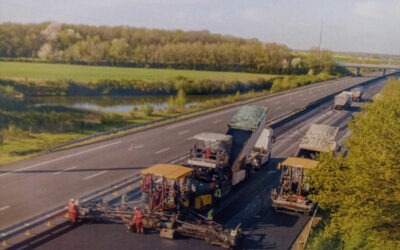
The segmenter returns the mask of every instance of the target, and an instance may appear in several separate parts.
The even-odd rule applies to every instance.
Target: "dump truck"
[[[362,101],[362,97],[364,89],[362,86],[357,86],[359,87],[356,87],[352,89],[351,88],[352,96],[352,101],[354,102],[358,102]]]
[[[352,93],[348,91],[344,91],[334,97],[334,101],[333,108],[337,110],[349,110],[351,106],[352,102]]]
[[[295,157],[289,157],[277,167],[281,169],[280,188],[274,188],[271,193],[272,206],[276,211],[280,209],[290,210],[307,214],[314,210],[315,205],[308,197],[310,189],[309,186],[309,182],[308,171],[312,171],[318,164],[317,158],[319,153],[337,151],[339,148],[336,141],[339,130],[339,128],[320,124],[312,124],[302,139],[300,143]]]
[[[254,156],[254,148],[260,136],[264,130],[267,118],[266,114],[268,110],[258,106],[252,105],[244,105],[232,118],[228,124],[228,130],[226,134],[231,135],[233,139],[232,148],[230,153],[229,162],[232,174],[232,185],[234,186],[243,181],[250,173],[253,167],[253,164],[247,164],[253,153]]]

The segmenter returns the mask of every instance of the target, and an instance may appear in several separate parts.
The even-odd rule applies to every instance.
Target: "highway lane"
[[[289,212],[281,213],[275,213],[271,207],[269,195],[271,188],[278,186],[280,173],[276,168],[278,162],[287,157],[295,154],[300,139],[305,133],[311,124],[315,123],[333,125],[343,128],[339,135],[343,138],[346,134],[346,125],[358,110],[359,104],[354,104],[351,112],[331,110],[332,103],[328,102],[291,121],[284,124],[275,130],[277,139],[273,149],[272,160],[267,167],[257,172],[232,195],[226,201],[229,205],[223,214],[217,220],[231,227],[235,227],[238,223],[242,223],[245,236],[241,248],[248,249],[288,249],[310,217],[301,214]],[[128,249],[134,246],[140,249],[219,249],[200,240],[186,238],[172,241],[159,238],[157,234],[148,234],[144,236],[125,232],[122,225],[98,224],[83,224],[70,231],[66,229],[65,233],[34,242],[29,246],[39,249],[69,249],[73,248],[84,249]],[[384,82],[382,81],[366,89],[365,97],[370,98],[383,87]],[[130,197],[140,198],[132,195]]]
[[[29,218],[43,211],[63,204],[71,197],[78,197],[96,190],[101,187],[106,186],[136,173],[146,166],[161,162],[168,162],[184,155],[192,143],[189,139],[195,134],[206,131],[219,132],[225,133],[226,129],[226,123],[239,107],[235,107],[152,129],[99,143],[89,145],[40,156],[0,167],[0,208],[4,208],[0,213],[1,229],[14,224],[24,219]],[[256,102],[256,104],[270,108],[268,116],[272,118],[325,96],[330,93],[356,85],[373,77],[355,77],[331,81],[327,84],[321,84],[308,88],[272,97]]]

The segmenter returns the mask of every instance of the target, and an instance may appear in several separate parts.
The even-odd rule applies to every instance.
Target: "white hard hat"
[[[70,202],[74,202],[74,199],[72,198],[71,197]]]

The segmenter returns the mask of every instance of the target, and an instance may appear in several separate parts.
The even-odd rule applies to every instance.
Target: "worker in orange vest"
[[[72,222],[75,224],[77,220],[78,208],[76,203],[74,199],[71,198],[69,202],[68,203],[68,211]]]
[[[210,159],[211,157],[211,153],[212,153],[210,148],[208,146],[205,150],[205,158]]]
[[[135,207],[134,218],[135,219],[133,219],[136,226],[136,232],[139,233],[144,233],[143,224],[143,214],[141,210],[139,208]]]

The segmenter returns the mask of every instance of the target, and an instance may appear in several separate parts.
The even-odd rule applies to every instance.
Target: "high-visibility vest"
[[[140,210],[136,210],[134,216],[135,222],[142,222],[143,220],[143,215],[141,211]]]
[[[121,197],[121,203],[127,203],[127,195],[125,194],[124,193]]]
[[[221,198],[221,189],[218,188],[215,190],[214,197],[219,198]]]
[[[75,213],[77,213],[76,208],[76,206],[74,202],[69,202],[68,207],[69,212],[70,214]]]
[[[213,209],[210,209],[207,215],[207,218],[212,219],[213,219]]]

